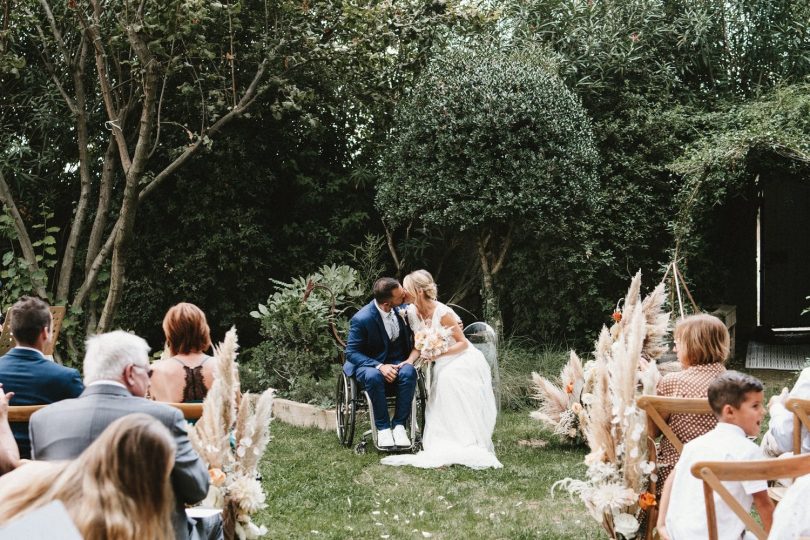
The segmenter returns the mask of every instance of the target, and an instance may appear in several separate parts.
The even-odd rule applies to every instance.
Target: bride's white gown
[[[409,465],[422,468],[434,468],[456,464],[478,469],[503,467],[495,455],[492,440],[497,411],[492,385],[490,368],[482,353],[467,341],[467,348],[460,353],[442,356],[434,362],[432,377],[427,405],[423,441],[424,450],[414,455],[394,455],[383,458],[381,462],[386,465]],[[438,302],[433,317],[427,324],[440,325],[441,318],[452,309]],[[410,316],[409,321],[414,332],[418,331],[424,323],[416,316]],[[408,315],[416,315],[414,311]]]

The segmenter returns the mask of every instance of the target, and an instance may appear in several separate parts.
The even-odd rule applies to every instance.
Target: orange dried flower
[[[656,498],[654,494],[649,492],[643,492],[639,497],[638,503],[640,508],[645,511],[657,505]]]
[[[221,469],[217,468],[212,468],[208,470],[210,479],[213,485],[218,487],[224,484],[226,477],[225,473]]]
[[[615,311],[611,316],[613,320],[617,323],[621,322],[622,318],[622,313],[619,311]]]
[[[565,388],[566,393],[570,394],[573,393],[574,387],[574,386],[573,382],[569,383],[568,384]]]

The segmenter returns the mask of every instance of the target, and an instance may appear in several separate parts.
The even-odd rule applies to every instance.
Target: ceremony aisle
[[[583,457],[587,448],[561,445],[539,428],[526,411],[502,413],[494,435],[497,455],[504,465],[504,469],[479,471],[458,467],[436,470],[385,467],[379,464],[380,455],[372,450],[361,456],[339,446],[334,433],[293,427],[277,422],[272,423],[272,439],[261,467],[269,507],[256,515],[256,521],[268,526],[270,538],[357,539],[387,538],[394,539],[417,538],[450,539],[466,538],[509,539],[596,539],[604,536],[578,500],[571,501],[565,491],[557,491],[552,499],[550,488],[554,482],[567,476],[584,474]]]

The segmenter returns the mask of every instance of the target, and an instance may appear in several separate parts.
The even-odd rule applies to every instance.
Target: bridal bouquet
[[[659,374],[655,361],[663,351],[662,340],[667,332],[669,314],[663,312],[665,293],[662,283],[642,302],[640,295],[640,273],[634,277],[625,299],[622,317],[614,316],[615,323],[611,329],[603,327],[594,352],[595,360],[585,365],[579,422],[591,451],[585,458],[587,471],[585,480],[567,478],[554,484],[580,497],[592,517],[601,525],[611,538],[627,540],[643,536],[643,531],[639,531],[644,512],[657,504],[649,483],[654,473],[654,463],[649,461],[645,412],[637,407],[636,400],[640,394],[653,394]],[[641,358],[649,359],[648,363],[640,363]]]
[[[416,332],[414,336],[414,347],[420,351],[420,361],[429,361],[442,354],[448,350],[450,346],[451,331],[439,324],[438,328],[430,326],[421,329]]]

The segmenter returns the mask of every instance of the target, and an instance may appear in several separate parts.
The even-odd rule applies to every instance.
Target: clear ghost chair
[[[484,322],[479,322],[470,323],[463,331],[465,336],[476,348],[482,352],[490,367],[492,375],[493,389],[499,413],[501,408],[501,392],[498,361],[498,338],[497,334],[491,326]]]

